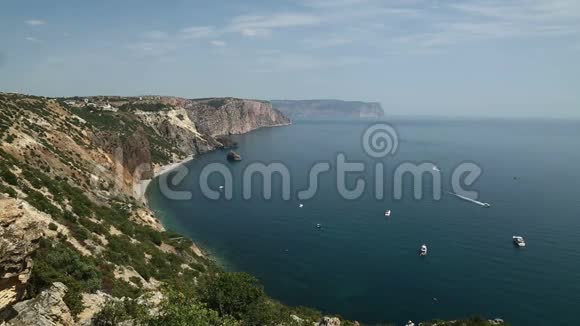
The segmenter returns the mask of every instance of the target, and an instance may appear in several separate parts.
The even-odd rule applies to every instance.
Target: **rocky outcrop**
[[[340,326],[341,324],[341,322],[339,318],[335,317],[323,317],[321,321],[316,325],[321,326]]]
[[[229,151],[227,155],[228,162],[229,161],[241,161],[242,158],[241,157],[239,154],[233,151]]]
[[[290,124],[290,120],[280,112],[272,107],[271,103],[263,101],[228,98],[211,98],[213,99],[192,100],[192,104],[187,110],[189,117],[194,123],[198,131],[213,137],[222,135],[239,134],[245,133],[262,127],[277,126]]]
[[[154,130],[169,143],[183,156],[196,156],[220,148],[228,148],[236,145],[226,136],[234,134],[242,134],[259,128],[284,125],[290,124],[290,120],[281,113],[273,108],[269,102],[231,98],[187,99],[171,97],[160,97],[156,99],[147,99],[167,106],[165,110],[149,111],[134,111],[135,116]],[[123,147],[123,153],[127,155],[127,148]],[[134,107],[139,108],[139,104],[135,103]],[[130,166],[130,162],[124,162]]]
[[[148,178],[152,176],[152,171],[150,167],[151,161],[151,146],[148,139],[142,129],[138,129],[135,133],[131,134],[126,140],[122,142],[123,158],[123,164],[126,169],[128,169],[129,173],[133,173],[139,167],[144,165],[150,168],[143,168],[143,178]]]
[[[4,310],[24,296],[27,283],[30,276],[33,264],[31,256],[38,247],[38,241],[44,234],[46,227],[48,217],[32,208],[28,203],[14,199],[0,199],[0,313]]]
[[[272,100],[272,105],[286,115],[293,119],[378,119],[384,117],[384,112],[380,104],[376,102],[344,101],[336,100]]]
[[[7,325],[14,326],[28,325],[45,326],[49,326],[60,325],[64,326],[75,325],[75,323],[69,309],[63,300],[68,288],[64,284],[56,282],[50,288],[42,292],[36,297],[30,300],[17,303],[13,307],[16,316],[9,321]]]
[[[142,178],[151,178],[153,169],[151,165],[152,161],[151,150],[151,145],[142,128],[137,130],[129,135],[121,135],[111,132],[102,132],[95,134],[93,141],[98,147],[102,148],[114,158],[122,163],[124,170],[127,174],[125,177],[131,176],[139,166]]]

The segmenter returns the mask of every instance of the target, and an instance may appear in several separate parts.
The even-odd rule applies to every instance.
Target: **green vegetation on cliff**
[[[167,127],[167,116],[163,115],[153,125],[145,120],[168,106],[165,102],[128,105],[115,112],[68,105],[64,101],[13,94],[0,94],[0,204],[13,207],[10,217],[21,218],[25,215],[33,222],[24,225],[43,235],[24,244],[22,234],[16,234],[13,243],[22,243],[19,251],[10,247],[2,254],[9,254],[8,249],[18,252],[11,270],[0,265],[0,275],[19,279],[19,273],[25,276],[24,291],[14,285],[15,291],[22,295],[18,300],[32,299],[57,281],[68,287],[64,302],[74,317],[80,318],[87,303],[82,299],[87,294],[107,296],[108,302],[103,309],[92,306],[99,311],[91,323],[97,325],[117,325],[123,321],[132,320],[138,325],[311,325],[322,318],[321,312],[309,308],[289,307],[269,297],[257,279],[245,273],[228,273],[209,259],[197,253],[193,242],[181,235],[165,231],[156,224],[149,210],[132,197],[132,189],[124,189],[127,175],[115,175],[115,163],[130,169],[141,163],[165,163],[184,154],[177,149],[175,138],[162,136],[161,128]],[[226,102],[221,99],[210,99],[206,105],[218,107]],[[162,302],[156,306],[149,298],[162,292]],[[114,151],[120,148],[126,156],[117,163]],[[486,325],[484,321],[474,319],[464,325]],[[121,185],[117,192],[113,191],[115,181]],[[186,117],[182,115],[175,120],[183,122]],[[29,280],[27,267],[32,260]],[[354,325],[345,320],[342,325]],[[14,234],[10,229],[4,236]],[[131,101],[127,98],[116,98],[120,100]],[[21,232],[33,232],[27,228]]]

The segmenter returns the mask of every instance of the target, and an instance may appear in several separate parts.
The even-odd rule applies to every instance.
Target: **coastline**
[[[149,204],[146,196],[147,190],[150,184],[153,180],[166,173],[174,169],[180,165],[191,161],[204,154],[219,150],[219,148],[215,148],[211,150],[198,156],[192,155],[194,154],[188,156],[184,159],[166,164],[164,165],[154,166],[154,174],[152,178],[140,180],[133,185],[132,189],[134,198],[149,208]],[[242,134],[246,134],[260,129],[267,128],[282,127],[292,125],[292,121],[288,122],[290,123],[277,124],[266,126],[262,126],[258,128],[242,133]]]
[[[184,159],[163,165],[155,166],[154,169],[154,173],[152,178],[139,180],[136,184],[133,185],[133,194],[136,199],[150,209],[146,194],[148,189],[148,188],[152,181],[160,176],[173,170],[179,166],[195,159],[197,156],[191,155]]]

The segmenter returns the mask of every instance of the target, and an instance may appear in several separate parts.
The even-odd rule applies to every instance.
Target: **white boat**
[[[520,236],[514,236],[512,237],[515,245],[519,247],[525,247],[526,245],[524,238]]]
[[[299,204],[299,206],[301,209],[304,205],[303,204]]]
[[[435,171],[440,172],[440,169],[436,166],[435,165],[432,169]]]
[[[427,254],[427,247],[424,243],[423,245],[421,245],[420,251],[420,255],[422,256],[426,256]]]
[[[385,212],[385,216],[388,217],[391,215],[391,210],[386,210]]]
[[[320,229],[321,227],[322,229],[322,226],[319,222],[317,225],[316,223],[316,228]]]
[[[223,189],[224,187],[225,186],[221,185],[220,184],[219,189]]]

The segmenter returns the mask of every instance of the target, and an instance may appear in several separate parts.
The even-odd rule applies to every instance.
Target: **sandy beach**
[[[192,155],[180,161],[158,166],[154,166],[154,173],[153,178],[149,179],[145,179],[141,180],[134,185],[133,190],[134,197],[139,201],[146,205],[148,205],[146,194],[147,189],[150,184],[152,180],[176,168],[181,165],[194,159],[195,157]]]

